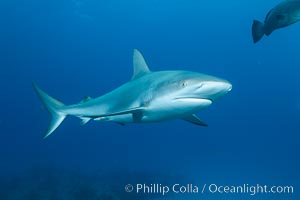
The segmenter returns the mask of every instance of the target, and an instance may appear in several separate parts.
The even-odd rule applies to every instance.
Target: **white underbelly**
[[[110,121],[122,123],[134,123],[155,122],[164,121],[181,118],[184,116],[198,112],[207,107],[213,103],[211,101],[206,99],[185,98],[183,99],[177,99],[167,104],[153,104],[143,110],[139,113],[131,113],[120,115],[110,116],[97,118],[94,120],[103,121]]]

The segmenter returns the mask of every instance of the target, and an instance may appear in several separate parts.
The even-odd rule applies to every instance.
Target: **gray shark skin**
[[[253,42],[256,43],[265,35],[269,36],[274,30],[288,26],[297,22],[300,20],[300,0],[285,0],[269,11],[265,18],[265,19],[264,23],[257,21],[259,20],[254,20],[252,26],[252,32]]]
[[[44,137],[48,137],[62,122],[66,116],[75,116],[81,119],[83,125],[92,120],[100,121],[104,122],[109,121],[116,122],[120,124],[135,123],[158,122],[176,119],[182,119],[197,125],[206,126],[195,114],[197,112],[211,105],[215,100],[229,92],[233,86],[227,81],[216,77],[189,71],[165,71],[151,72],[148,67],[141,53],[135,49],[133,55],[133,60],[134,72],[131,80],[112,91],[99,97],[95,98],[87,97],[79,103],[67,106],[47,94],[33,83],[34,88],[42,102],[52,116],[52,119]]]

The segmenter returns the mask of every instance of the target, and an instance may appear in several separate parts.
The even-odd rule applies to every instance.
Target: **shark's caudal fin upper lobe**
[[[45,138],[47,137],[60,125],[67,115],[63,112],[65,105],[57,100],[50,96],[42,90],[34,83],[33,82],[33,86],[36,92],[44,105],[49,112],[51,114],[52,118],[50,122],[49,126],[44,137]]]
[[[253,42],[256,43],[263,37],[265,33],[264,32],[264,24],[261,22],[257,20],[253,20],[252,28],[252,32]]]

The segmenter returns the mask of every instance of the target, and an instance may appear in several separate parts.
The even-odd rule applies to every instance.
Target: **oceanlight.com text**
[[[239,185],[220,185],[212,183],[213,184],[205,184],[201,185],[191,184],[179,184],[177,183],[172,185],[156,184],[158,183],[148,184],[142,183],[144,184],[134,184],[136,185],[128,184],[125,187],[125,191],[128,193],[132,193],[148,195],[155,194],[164,196],[168,194],[207,194],[205,193],[214,194],[245,194],[253,196],[259,194],[294,194],[294,187],[286,185],[284,186],[272,186],[256,184],[256,185],[245,184]]]
[[[214,184],[210,184],[207,189],[209,193],[229,194],[248,194],[254,196],[252,195],[261,194],[293,194],[294,192],[294,187],[292,186],[274,186],[262,185],[258,184],[254,185],[245,184],[237,186],[226,186]],[[204,185],[204,190],[206,190],[207,185]]]

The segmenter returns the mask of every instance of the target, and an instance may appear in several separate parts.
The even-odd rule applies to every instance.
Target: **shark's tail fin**
[[[51,115],[52,117],[51,121],[44,137],[45,138],[52,134],[55,130],[62,122],[66,117],[67,115],[63,112],[62,112],[65,105],[57,100],[50,96],[42,90],[34,83],[33,82],[33,86],[36,92],[44,105]]]
[[[265,33],[264,32],[264,24],[261,22],[257,20],[254,20],[252,26],[252,32],[253,42],[256,43],[263,37]]]

